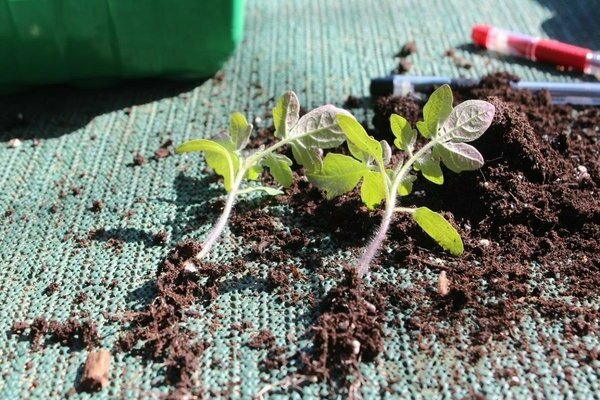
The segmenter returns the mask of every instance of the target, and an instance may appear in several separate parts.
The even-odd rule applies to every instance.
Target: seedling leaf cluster
[[[254,128],[241,113],[235,112],[230,116],[228,133],[219,139],[197,139],[186,142],[176,148],[176,153],[203,152],[207,165],[223,178],[223,185],[228,194],[223,211],[202,245],[202,249],[195,258],[199,260],[205,257],[222,234],[238,195],[259,191],[272,195],[283,194],[281,188],[286,188],[292,185],[292,160],[276,151],[289,144],[295,159],[307,171],[321,169],[321,154],[325,148],[337,147],[345,141],[345,137],[336,119],[336,115],[349,115],[348,111],[329,105],[319,107],[300,117],[300,107],[296,93],[289,91],[279,98],[273,111],[275,130],[275,136],[279,141],[267,148],[262,147],[255,151],[245,150]],[[250,183],[260,178],[265,167],[281,187],[272,187]]]
[[[423,121],[418,121],[416,131],[403,117],[394,114],[390,119],[390,127],[395,137],[394,146],[403,153],[398,163],[392,168],[391,163],[391,146],[385,141],[376,141],[354,118],[344,115],[337,115],[338,122],[346,137],[350,156],[332,153],[327,154],[320,170],[306,173],[310,182],[325,191],[327,197],[332,198],[351,191],[360,183],[360,197],[369,210],[384,202],[385,210],[381,225],[358,263],[357,268],[359,275],[364,275],[385,238],[393,216],[397,212],[408,213],[421,228],[441,246],[452,254],[459,255],[464,251],[463,243],[456,229],[440,214],[425,207],[411,208],[397,206],[397,197],[410,194],[418,173],[435,184],[443,185],[442,163],[450,170],[456,173],[478,169],[483,165],[483,157],[475,148],[467,143],[478,139],[491,124],[495,111],[494,105],[480,100],[466,101],[453,108],[453,96],[449,86],[444,84],[431,95],[423,110]],[[417,131],[427,142],[417,150]]]
[[[191,140],[176,148],[177,153],[199,151],[204,153],[206,163],[221,177],[228,194],[223,212],[209,234],[197,258],[206,256],[223,231],[237,195],[260,190],[270,195],[282,194],[281,189],[292,185],[292,159],[276,151],[286,145],[290,146],[294,160],[303,167],[307,178],[312,184],[323,190],[328,199],[350,192],[360,185],[360,199],[371,210],[384,203],[385,209],[381,224],[358,262],[357,271],[360,276],[364,275],[384,240],[395,213],[408,213],[420,227],[442,247],[453,255],[460,255],[465,250],[458,231],[441,215],[425,207],[412,208],[398,206],[398,198],[410,194],[418,174],[439,186],[445,182],[441,165],[456,173],[475,170],[481,167],[485,161],[478,150],[468,143],[480,137],[491,124],[495,111],[494,106],[482,100],[468,100],[454,107],[450,86],[444,85],[437,89],[430,97],[423,110],[423,120],[418,122],[414,130],[404,117],[393,114],[390,119],[390,126],[395,138],[392,145],[403,153],[392,163],[392,147],[384,140],[378,141],[369,135],[349,112],[330,105],[321,106],[300,117],[300,107],[297,96],[291,90],[279,98],[272,112],[276,138],[280,140],[268,148],[262,147],[254,151],[245,150],[253,129],[241,113],[234,113],[230,116],[228,133],[225,137],[213,140],[203,139]],[[261,177],[265,167],[281,187],[276,188],[250,183]],[[323,150],[340,147],[346,141],[350,155],[330,152],[323,158]],[[417,148],[419,133],[425,142]]]

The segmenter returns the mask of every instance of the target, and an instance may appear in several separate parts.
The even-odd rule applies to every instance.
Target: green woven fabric
[[[87,312],[99,325],[103,346],[111,348],[118,334],[117,327],[106,322],[101,312],[115,313],[138,308],[151,296],[151,283],[158,264],[171,245],[184,237],[203,238],[214,215],[199,224],[197,216],[203,214],[208,200],[223,193],[214,180],[206,180],[196,157],[171,157],[135,168],[129,165],[136,151],[149,158],[168,136],[177,144],[188,138],[211,135],[223,129],[230,111],[240,110],[262,127],[271,123],[264,118],[271,97],[293,88],[307,109],[328,102],[341,105],[348,95],[368,96],[369,78],[387,74],[396,66],[393,56],[405,41],[415,39],[419,51],[411,57],[414,73],[473,77],[497,70],[511,71],[526,79],[545,80],[577,79],[537,65],[470,51],[469,33],[472,23],[485,22],[535,35],[550,36],[592,47],[600,47],[599,8],[588,1],[526,0],[421,1],[417,0],[269,1],[248,1],[244,41],[224,68],[224,81],[209,80],[201,84],[146,82],[98,90],[46,89],[0,98],[0,332],[6,332],[14,320],[29,320],[39,315],[62,320],[74,312]],[[463,398],[478,393],[490,399],[519,398],[599,398],[598,363],[582,365],[564,349],[568,345],[600,346],[597,336],[564,341],[554,324],[527,318],[513,330],[530,344],[529,353],[509,341],[501,342],[474,365],[461,360],[458,353],[432,340],[433,356],[423,354],[402,327],[386,327],[385,350],[375,363],[362,366],[364,398]],[[287,345],[290,333],[299,338],[309,325],[309,309],[281,304],[274,294],[256,288],[252,281],[231,278],[211,307],[195,306],[202,316],[190,326],[211,343],[196,376],[199,386],[225,398],[249,398],[265,384],[285,377],[287,370],[262,373],[257,366],[265,352],[243,346],[259,328],[270,327],[279,345]],[[0,398],[61,398],[74,385],[87,352],[71,352],[56,343],[36,352],[14,335],[0,339]],[[162,367],[122,353],[112,359],[109,387],[97,394],[78,394],[76,398],[150,398],[168,389],[160,385]],[[120,252],[95,239],[83,247],[75,240],[102,226],[126,242]],[[224,263],[244,253],[243,238],[229,234],[211,257]],[[383,267],[384,278],[409,286],[417,274],[401,265]],[[316,384],[272,398],[328,398],[327,386]],[[452,46],[474,65],[470,70],[459,69],[442,53]],[[265,208],[279,219],[283,230],[294,214],[280,205]],[[147,235],[163,230],[170,234],[169,246],[153,248]],[[502,367],[514,367],[521,382],[516,386],[495,374]],[[255,328],[242,333],[230,333],[229,323],[250,320]],[[332,258],[350,258],[342,249],[317,249]],[[58,293],[48,296],[43,290],[54,280],[61,286]],[[105,202],[100,213],[89,212],[93,199]],[[274,265],[252,265],[258,278]],[[22,146],[10,149],[7,144],[11,138],[25,138]],[[86,302],[74,303],[75,295],[82,291],[89,296]],[[223,314],[215,332],[210,329],[216,313]],[[81,195],[71,195],[70,187],[82,187]],[[307,283],[298,283],[297,291],[309,291]],[[115,278],[119,284],[112,290],[106,287]],[[332,283],[312,282],[326,290]],[[32,136],[42,139],[38,146],[32,146]],[[596,308],[600,303],[596,297],[589,302]],[[68,195],[59,199],[61,189]]]

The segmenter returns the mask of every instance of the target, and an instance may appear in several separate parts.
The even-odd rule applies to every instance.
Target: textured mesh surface
[[[293,88],[307,109],[328,102],[340,105],[349,94],[367,96],[369,77],[384,75],[396,66],[392,55],[409,39],[417,40],[418,52],[412,56],[414,74],[439,74],[474,77],[497,70],[509,70],[527,79],[548,80],[576,79],[527,62],[494,58],[472,51],[468,45],[470,25],[482,21],[536,35],[550,36],[592,47],[600,47],[600,30],[595,29],[600,10],[598,2],[545,0],[425,1],[409,0],[277,1],[249,1],[244,42],[224,69],[224,82],[210,80],[201,84],[146,82],[100,90],[48,89],[1,98],[0,165],[0,332],[6,332],[14,320],[29,320],[38,315],[64,320],[72,312],[86,311],[99,324],[103,345],[112,348],[118,329],[104,321],[101,312],[115,313],[142,306],[152,294],[150,283],[169,246],[152,247],[147,235],[164,229],[170,234],[170,245],[184,237],[201,238],[210,226],[211,214],[203,225],[197,223],[207,200],[221,193],[219,187],[197,167],[197,158],[171,157],[135,168],[128,165],[137,150],[148,158],[169,135],[177,144],[190,137],[209,135],[222,129],[230,111],[240,110],[250,118],[261,117],[272,105],[271,97]],[[424,355],[402,327],[386,327],[385,351],[374,364],[362,366],[364,398],[463,398],[478,393],[488,398],[593,398],[600,393],[597,364],[580,364],[564,348],[582,341],[586,347],[600,346],[597,337],[578,338],[566,343],[557,327],[534,317],[525,318],[511,333],[529,342],[529,352],[509,340],[498,343],[474,365],[463,362],[457,353],[431,339],[434,356]],[[280,345],[288,344],[288,333],[300,337],[309,323],[308,309],[283,304],[257,283],[273,265],[255,265],[256,279],[230,277],[212,307],[197,306],[202,316],[190,324],[213,345],[204,353],[197,376],[198,385],[218,393],[229,387],[222,397],[249,398],[265,383],[284,377],[287,370],[263,374],[257,366],[264,353],[243,345],[260,327],[270,327]],[[73,386],[87,352],[71,352],[57,344],[36,352],[12,335],[0,339],[0,398],[60,398]],[[121,353],[112,360],[109,388],[97,394],[78,394],[82,398],[147,398],[167,390],[159,385],[162,367]],[[94,241],[82,248],[75,240],[100,226],[125,241],[121,252],[108,247],[105,241]],[[241,238],[229,235],[212,257],[224,262],[244,253]],[[407,286],[420,275],[400,265],[384,267],[385,278]],[[309,385],[300,392],[278,395],[293,398],[328,397],[325,385]],[[458,69],[442,52],[452,46],[474,65],[470,70]],[[286,207],[270,206],[266,210],[281,220],[281,230],[295,217]],[[230,333],[229,323],[249,319],[255,328],[242,333]],[[515,385],[495,372],[513,366],[521,383]],[[332,283],[298,283],[298,290],[328,289]],[[316,249],[329,257],[349,258],[344,249]],[[52,280],[60,284],[60,291],[49,297],[42,292]],[[83,193],[59,199],[59,191],[81,186]],[[25,138],[23,146],[12,150],[5,145],[13,137]],[[100,198],[106,206],[98,213],[89,212],[92,201]],[[82,290],[89,300],[77,305],[73,298]],[[39,147],[32,146],[32,136],[43,139]],[[107,289],[107,284],[116,278],[117,288]],[[216,312],[222,316],[215,330]],[[6,210],[14,210],[13,216],[5,217]],[[598,308],[598,297],[589,301]],[[125,219],[128,209],[135,213]]]

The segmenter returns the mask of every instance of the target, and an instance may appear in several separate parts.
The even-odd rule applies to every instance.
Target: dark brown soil
[[[42,340],[45,336],[50,343],[58,342],[72,349],[76,349],[91,348],[98,343],[99,339],[97,328],[95,322],[90,320],[81,320],[75,317],[71,317],[62,323],[54,320],[48,321],[42,317],[36,317],[32,323],[22,322],[14,322],[11,331],[14,334],[18,334],[29,340],[33,349],[38,351],[43,345]],[[24,335],[25,330],[29,330],[28,334]]]
[[[474,144],[482,153],[487,161],[481,172],[457,174],[445,171],[446,183],[441,187],[419,180],[414,189],[424,192],[426,196],[405,198],[405,204],[422,205],[449,212],[465,241],[466,252],[463,257],[454,259],[442,253],[436,254],[442,263],[432,263],[430,257],[437,249],[409,220],[399,219],[389,235],[396,249],[388,262],[404,264],[416,269],[446,270],[450,284],[450,294],[444,297],[438,295],[434,282],[424,281],[400,291],[394,283],[381,283],[381,292],[390,293],[390,304],[403,310],[414,310],[406,323],[418,336],[432,333],[450,343],[454,341],[459,331],[475,322],[478,328],[470,330],[472,355],[477,356],[477,349],[491,338],[502,339],[525,314],[533,313],[547,319],[559,320],[566,335],[586,335],[597,331],[598,311],[588,307],[573,306],[560,299],[570,297],[577,304],[596,296],[600,278],[598,247],[600,240],[600,203],[597,199],[600,179],[600,149],[595,128],[600,125],[600,109],[552,105],[546,93],[515,92],[507,85],[512,76],[500,74],[485,78],[479,87],[457,93],[457,101],[472,98],[486,99],[494,104],[497,110],[493,124],[486,134]],[[376,101],[376,122],[381,123],[396,109],[413,109],[418,106],[413,100],[404,98],[384,98]],[[450,326],[442,329],[437,322],[446,322]]]
[[[400,50],[395,56],[396,57],[402,58],[407,57],[417,52],[417,49],[415,41],[409,41],[404,44]]]
[[[155,160],[159,160],[167,157],[171,155],[170,147],[171,147],[173,143],[171,139],[167,139],[159,148],[155,150],[154,154],[154,158]]]
[[[102,201],[100,200],[94,200],[91,205],[90,210],[94,212],[99,212],[103,209],[104,205]]]
[[[365,289],[361,280],[356,277],[353,268],[345,269],[345,278],[334,288],[329,291],[321,303],[318,317],[311,328],[313,346],[309,353],[303,353],[299,356],[302,363],[302,370],[304,374],[345,384],[348,377],[355,375],[358,371],[358,364],[362,361],[371,362],[382,351],[383,347],[384,296]]]
[[[412,67],[412,65],[411,61],[406,58],[400,58],[396,67],[390,72],[393,74],[403,74],[407,72],[409,72]]]
[[[53,281],[45,288],[44,293],[44,294],[49,295],[51,295],[58,291],[60,288],[60,287],[57,283]]]
[[[465,58],[458,55],[457,55],[455,50],[451,48],[449,48],[444,52],[444,56],[450,58],[455,65],[456,66],[460,68],[468,69],[472,68],[472,64],[466,59]]]
[[[136,153],[133,157],[133,165],[136,166],[140,166],[144,165],[146,161],[143,155],[139,153]]]
[[[187,394],[193,389],[192,374],[198,369],[198,358],[209,344],[196,338],[194,333],[183,326],[188,317],[187,308],[194,303],[202,299],[209,301],[215,298],[218,293],[217,280],[228,271],[228,267],[209,264],[201,264],[197,273],[186,270],[186,263],[200,251],[200,245],[192,241],[186,241],[177,245],[169,254],[158,270],[155,285],[156,294],[143,311],[134,313],[127,318],[127,328],[118,338],[117,348],[122,351],[139,354],[146,359],[165,363],[165,382],[175,388],[172,397]],[[208,278],[204,284],[199,283],[202,278]]]
[[[168,237],[167,233],[165,231],[161,231],[154,234],[153,233],[152,240],[152,244],[156,246],[161,246],[167,243]]]
[[[247,346],[253,349],[266,349],[271,347],[275,342],[275,338],[271,332],[271,331],[267,329],[263,329],[253,336],[247,344]]]

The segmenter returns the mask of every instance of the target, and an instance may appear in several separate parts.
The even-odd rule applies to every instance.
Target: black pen
[[[393,95],[398,96],[405,96],[411,93],[431,93],[436,87],[447,84],[454,88],[468,88],[476,86],[481,82],[477,79],[463,78],[455,78],[432,76],[393,75],[385,77],[371,79],[370,91],[373,96]],[[600,105],[600,83],[596,82],[546,82],[519,81],[509,83],[514,90],[528,90],[535,92],[546,90],[550,93],[553,104]]]

